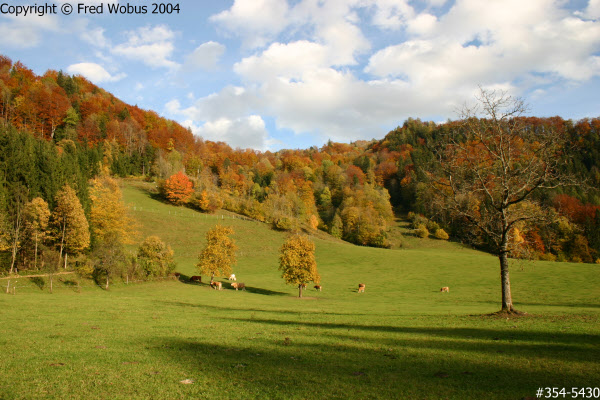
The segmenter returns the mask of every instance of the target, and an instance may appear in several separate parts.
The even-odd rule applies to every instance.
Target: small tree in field
[[[163,190],[166,197],[169,201],[177,205],[183,204],[189,201],[194,191],[193,184],[185,174],[181,171],[167,179],[164,184]]]
[[[137,257],[140,265],[146,276],[166,276],[175,269],[175,263],[173,257],[174,253],[170,246],[165,244],[158,236],[148,236],[140,246],[138,250]]]
[[[317,271],[317,266],[314,253],[315,249],[315,245],[307,236],[295,235],[288,238],[281,248],[279,260],[280,261],[279,270],[282,271],[282,276],[287,284],[298,285],[300,299],[302,296],[302,290],[303,286],[310,282],[320,283],[320,277]]]
[[[206,246],[199,255],[199,261],[196,266],[202,274],[211,276],[211,284],[215,276],[229,276],[232,272],[232,266],[237,261],[235,253],[237,247],[234,240],[228,236],[234,233],[233,228],[217,225],[207,232],[206,237],[207,242]]]

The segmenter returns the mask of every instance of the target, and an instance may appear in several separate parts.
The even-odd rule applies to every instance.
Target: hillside
[[[305,299],[298,300],[296,288],[285,285],[277,268],[277,253],[287,233],[272,230],[262,223],[245,220],[227,212],[208,215],[153,199],[153,186],[139,181],[124,181],[122,190],[143,235],[156,234],[173,246],[182,279],[129,284],[116,279],[108,291],[81,279],[76,287],[71,278],[56,283],[54,294],[48,294],[48,280],[19,279],[15,295],[0,295],[0,339],[6,356],[1,359],[0,398],[62,398],[66,392],[73,398],[168,398],[257,399],[261,398],[348,399],[428,398],[433,399],[494,399],[521,398],[534,395],[539,383],[551,380],[554,385],[584,387],[598,375],[600,283],[595,265],[517,261],[513,267],[513,293],[516,305],[530,315],[508,319],[484,315],[499,309],[497,259],[487,254],[431,239],[411,241],[411,248],[392,250],[352,245],[336,239],[313,237],[324,291],[309,290]],[[186,276],[197,273],[194,259],[204,243],[204,233],[217,222],[233,227],[240,251],[235,273],[249,288],[244,292],[211,290],[206,284],[188,283]],[[356,293],[358,282],[368,285],[365,294]],[[450,286],[450,293],[439,293],[440,286]]]
[[[499,252],[482,231],[471,227],[463,219],[450,215],[439,196],[440,190],[431,185],[432,177],[440,178],[440,168],[435,166],[432,150],[448,132],[461,132],[461,120],[438,124],[410,119],[380,140],[339,143],[330,142],[320,148],[260,152],[248,149],[233,149],[225,143],[205,141],[175,122],[128,104],[83,78],[51,70],[39,77],[21,63],[2,56],[0,63],[0,225],[5,234],[0,237],[0,262],[5,270],[32,268],[33,236],[19,239],[22,217],[17,211],[36,198],[43,199],[53,213],[58,193],[66,184],[75,189],[92,232],[89,181],[103,172],[119,177],[134,176],[155,182],[166,198],[171,180],[184,179],[192,190],[180,201],[207,214],[223,209],[269,224],[275,229],[286,231],[316,227],[324,233],[354,244],[385,248],[400,245],[394,241],[397,218],[411,212],[424,215],[411,225],[428,224],[431,236],[440,229],[457,241],[468,243],[491,253]],[[521,117],[513,120],[523,126],[523,132],[556,132],[573,146],[557,149],[562,171],[577,182],[550,190],[540,190],[527,198],[527,206],[554,213],[550,224],[528,223],[518,228],[522,242],[510,254],[515,257],[593,263],[600,257],[600,172],[598,163],[600,147],[600,119],[566,121],[560,118]],[[57,248],[56,236],[49,235],[45,244],[50,249]],[[472,203],[486,204],[471,191]],[[94,249],[86,248],[72,252],[72,257]],[[485,176],[492,180],[496,177],[491,173]]]

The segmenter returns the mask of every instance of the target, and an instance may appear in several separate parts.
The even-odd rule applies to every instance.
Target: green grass
[[[127,182],[124,195],[140,225],[140,242],[146,235],[157,234],[174,248],[179,271],[186,276],[198,274],[193,264],[204,243],[204,233],[218,221],[233,226],[240,251],[235,273],[249,287],[247,292],[209,290],[208,286],[168,280],[130,285],[115,281],[109,292],[83,281],[80,292],[71,284],[59,282],[53,295],[46,286],[21,278],[15,295],[0,295],[0,398],[170,399],[189,398],[232,399],[517,399],[534,395],[538,387],[600,386],[600,282],[598,265],[515,261],[511,274],[516,307],[529,313],[522,317],[485,316],[500,308],[499,270],[496,258],[452,243],[404,237],[402,249],[389,250],[358,247],[319,234],[314,239],[324,292],[307,291],[305,300],[296,298],[298,289],[285,285],[277,270],[278,250],[286,236],[258,222],[227,218],[230,213],[207,216],[152,200],[144,182]],[[367,284],[365,294],[356,294],[358,282]],[[450,293],[439,293],[441,286],[450,286]],[[397,231],[406,232],[400,222]],[[179,383],[188,378],[193,384]]]

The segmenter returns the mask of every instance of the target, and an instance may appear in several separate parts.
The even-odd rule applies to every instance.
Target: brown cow
[[[318,291],[321,291],[322,287],[321,285],[315,285],[314,288],[315,289]]]
[[[449,287],[442,287],[440,290],[440,292],[449,292]]]
[[[191,276],[190,279],[190,281],[195,282],[197,282],[201,283],[202,281],[202,280],[201,276]]]
[[[358,286],[358,293],[363,292],[364,294],[365,290],[365,287],[366,285],[362,283],[361,282]]]
[[[210,286],[217,290],[222,290],[222,284],[221,282],[213,281],[210,284]]]
[[[235,282],[230,284],[231,286],[231,287],[235,288],[236,292],[238,289],[245,290],[246,290],[245,284],[243,283],[235,283]]]

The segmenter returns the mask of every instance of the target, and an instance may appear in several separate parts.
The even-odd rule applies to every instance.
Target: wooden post
[[[7,283],[7,288],[6,293],[9,294],[10,282],[10,280],[8,280]]]

